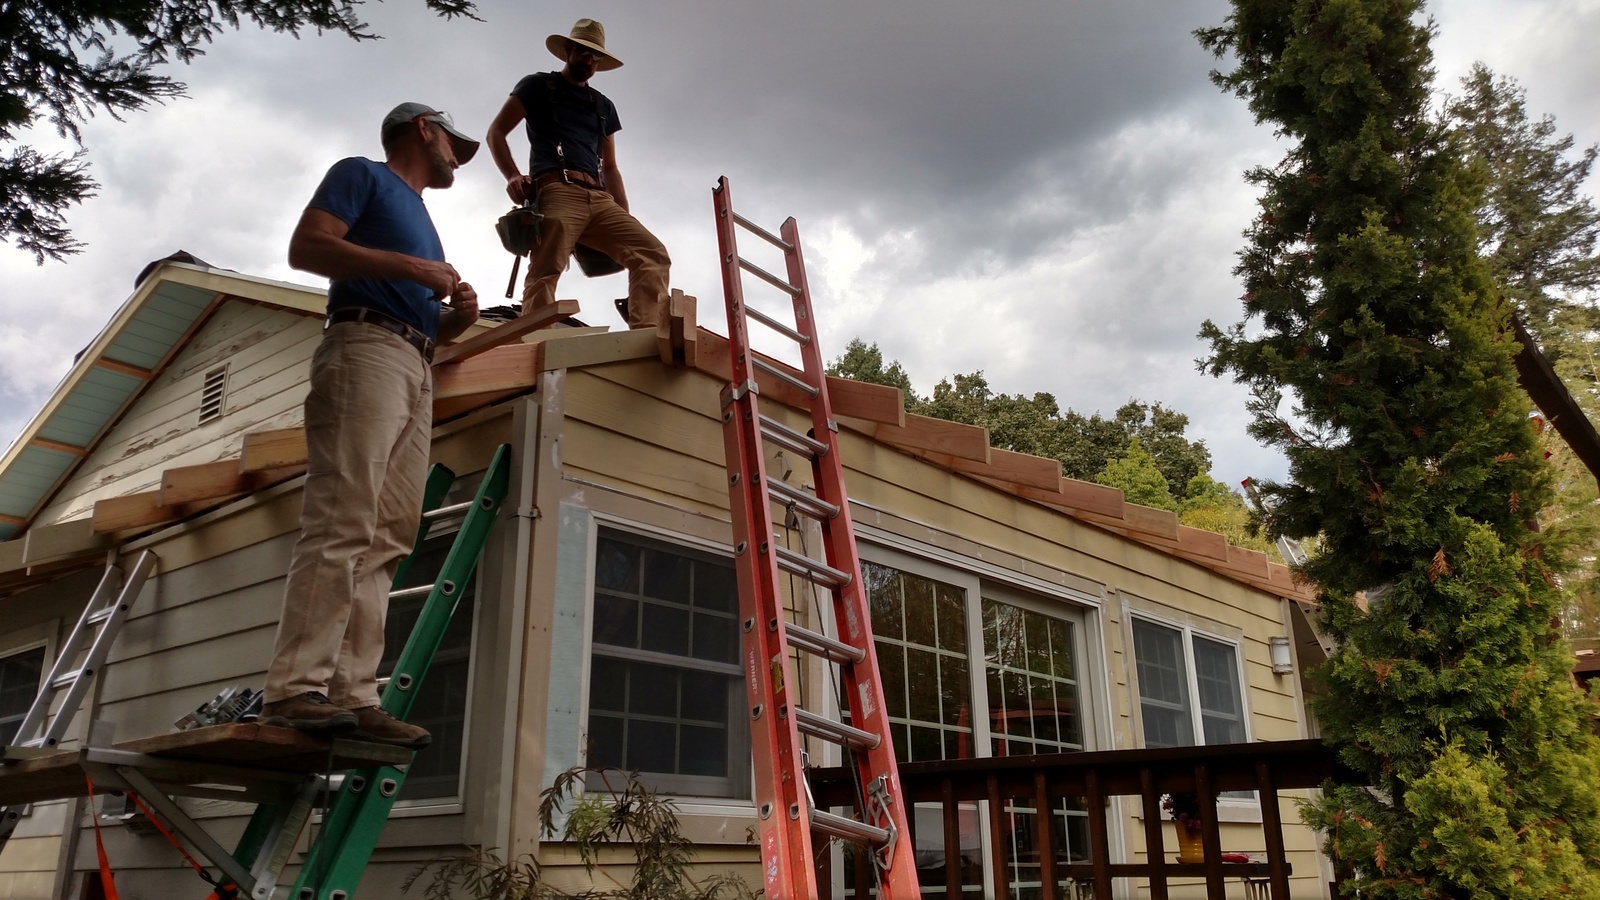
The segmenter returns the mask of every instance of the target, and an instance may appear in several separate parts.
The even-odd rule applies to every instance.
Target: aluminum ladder
[[[902,797],[838,447],[796,222],[788,218],[776,236],[734,212],[726,176],[712,191],[727,312],[732,381],[720,394],[742,628],[742,660],[748,697],[764,893],[774,900],[808,900],[819,896],[815,853],[827,851],[827,841],[813,841],[813,832],[872,848],[880,899],[903,900],[920,897],[906,810]],[[858,819],[815,809],[807,782],[802,734],[843,747],[858,777]],[[849,724],[800,708],[791,650],[812,654],[838,666],[842,702],[850,712]],[[780,570],[830,593],[837,638],[785,621]],[[812,425],[808,435],[760,413],[758,375],[774,380],[808,398]],[[774,503],[818,523],[826,558],[819,560],[779,545],[773,538]],[[758,356],[750,347],[750,318],[797,345],[805,366],[801,375]],[[811,461],[815,494],[768,476],[765,458],[767,441]],[[778,289],[792,300],[792,324],[744,304],[744,271]],[[786,278],[771,274],[738,255],[739,227],[775,246],[785,255]]]
[[[0,748],[0,759],[29,755],[28,751],[49,752],[57,749],[95,677],[104,665],[110,648],[157,561],[155,554],[146,549],[127,572],[114,562],[109,565],[70,635],[61,646],[51,670],[42,683],[38,694],[20,724],[11,744]],[[0,848],[4,847],[22,815],[22,807],[0,807]],[[58,696],[61,700],[54,718],[44,727],[46,719]],[[87,652],[80,663],[78,658],[87,645]]]

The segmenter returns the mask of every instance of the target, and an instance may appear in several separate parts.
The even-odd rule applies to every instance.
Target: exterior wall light
[[[1289,674],[1295,672],[1291,652],[1290,639],[1286,636],[1277,635],[1269,637],[1269,642],[1272,670],[1274,674]]]

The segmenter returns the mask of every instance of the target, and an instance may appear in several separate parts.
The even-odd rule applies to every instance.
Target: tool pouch
[[[496,224],[496,230],[505,249],[516,256],[526,255],[538,242],[540,235],[542,216],[538,209],[536,200],[529,200],[522,206],[513,209],[501,217]]]

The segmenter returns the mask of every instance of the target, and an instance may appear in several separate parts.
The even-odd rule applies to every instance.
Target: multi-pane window
[[[1173,627],[1135,618],[1133,622],[1134,649],[1145,743],[1149,747],[1189,746],[1199,744],[1237,743],[1247,741],[1237,646]]]
[[[427,750],[415,755],[397,800],[413,800],[454,797],[459,793],[464,751],[474,613],[476,578],[469,579],[462,589],[454,614],[415,697],[406,720],[430,731],[433,740]],[[426,596],[391,600],[385,626],[385,651],[377,673],[381,679],[390,676],[426,602]],[[431,536],[412,560],[401,587],[409,587],[435,584],[455,537],[455,533]]]
[[[985,662],[992,752],[995,756],[1078,751],[1084,749],[1072,625],[1063,619],[987,598],[982,601]]]
[[[608,530],[597,537],[587,744],[587,764],[638,771],[653,787],[670,792],[700,796],[747,798],[750,794],[748,726],[743,715],[743,686],[738,665],[737,594],[734,572],[728,561],[677,546]]]
[[[969,671],[965,592],[956,586],[866,561],[861,567],[872,619],[872,627],[897,760],[904,762],[963,758],[977,755],[973,747],[972,694]]]
[[[7,744],[16,736],[16,732],[38,694],[42,677],[46,649],[42,646],[0,657],[0,744]]]

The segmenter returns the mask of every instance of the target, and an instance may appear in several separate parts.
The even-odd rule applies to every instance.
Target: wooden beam
[[[658,357],[655,331],[648,329],[638,329],[547,340],[537,343],[540,355],[539,368],[541,372],[615,362]]]
[[[1268,581],[1270,577],[1269,563],[1266,554],[1260,551],[1243,548],[1229,544],[1227,545],[1228,565],[1264,581]]]
[[[101,357],[93,361],[93,366],[113,372],[142,380],[150,380],[154,374],[153,370],[143,368]]]
[[[434,366],[434,401],[487,393],[530,388],[536,383],[539,372],[540,345],[519,343],[494,348],[461,361]]]
[[[842,414],[835,407],[835,414],[841,421],[879,441],[904,450],[928,451],[988,464],[991,456],[987,429],[946,420],[912,414],[905,414],[905,425],[901,426],[857,420]]]
[[[1178,542],[1183,549],[1202,558],[1224,563],[1228,562],[1228,543],[1225,537],[1221,534],[1192,527],[1180,525],[1178,531]]]
[[[1064,477],[1060,481],[1060,490],[1054,492],[1038,488],[980,477],[982,481],[1014,495],[1074,514],[1083,513],[1095,513],[1119,527],[1125,527],[1123,521],[1125,504],[1121,490]]]
[[[231,458],[212,463],[169,469],[163,472],[161,486],[158,491],[158,505],[170,506],[254,492],[305,472],[305,464],[241,473],[239,458]]]
[[[529,332],[550,326],[563,318],[576,314],[581,307],[577,300],[559,300],[554,303],[524,314],[509,322],[493,327],[474,336],[440,348],[435,352],[434,367],[438,367],[448,363],[460,361],[485,351],[517,340]]]
[[[36,437],[29,441],[29,445],[37,448],[61,453],[80,458],[86,457],[89,452],[89,448]]]
[[[24,563],[30,566],[63,558],[100,552],[112,545],[110,541],[93,530],[90,519],[79,519],[60,523],[32,528],[24,538]]]
[[[435,426],[448,420],[472,411],[525,393],[525,389],[476,394],[439,400],[434,402],[432,418]]]
[[[244,437],[238,469],[241,474],[307,463],[308,456],[305,431],[303,427],[249,432]]]
[[[160,503],[160,491],[151,491],[102,500],[95,502],[91,521],[94,533],[103,535],[162,525],[183,519],[215,507],[244,495],[240,493],[191,503],[184,503],[168,506]]]
[[[1131,503],[1125,503],[1122,517],[1112,517],[1090,512],[1081,514],[1087,521],[1110,528],[1125,536],[1141,540],[1148,538],[1160,539],[1169,543],[1164,549],[1175,549],[1178,542],[1179,524],[1175,513]]]
[[[835,376],[827,376],[829,398],[835,415],[847,415],[874,422],[903,427],[906,423],[903,394],[899,388]]]
[[[657,349],[660,358],[664,365],[693,365],[688,361],[689,351],[694,349],[688,345],[696,343],[695,334],[697,330],[696,315],[696,298],[685,294],[680,290],[674,288],[662,310],[656,326]]]
[[[986,463],[931,451],[912,451],[914,455],[938,466],[954,471],[1059,493],[1062,476],[1059,461],[997,448],[990,448],[990,461]]]

